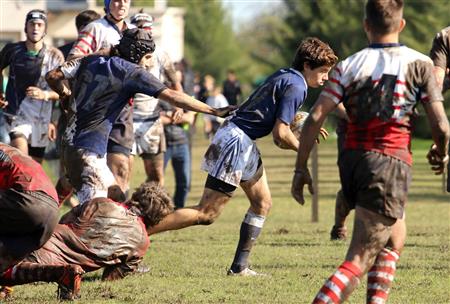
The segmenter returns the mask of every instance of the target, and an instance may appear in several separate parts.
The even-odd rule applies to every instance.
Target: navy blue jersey
[[[45,90],[49,90],[48,86],[44,78],[45,74],[50,70],[60,65],[64,60],[61,53],[55,48],[45,46],[35,55],[28,52],[25,42],[8,43],[0,52],[0,71],[9,66],[9,73],[8,82],[5,94],[8,105],[5,111],[11,114],[17,114],[21,104],[26,96],[26,89],[31,86],[35,86]]]
[[[137,93],[141,93],[156,97],[166,88],[159,80],[139,66],[117,57],[108,58],[97,56],[89,56],[80,59],[76,59],[65,63],[61,69],[67,79],[74,78],[69,123],[64,136],[65,142],[77,148],[82,148],[102,156],[106,153],[107,141],[113,125],[122,109],[127,105],[132,97]]]
[[[302,74],[292,68],[290,69],[281,69],[273,74],[251,94],[249,98],[239,107],[231,121],[246,133],[253,140],[266,136],[272,131],[277,119],[279,119],[285,123],[290,124],[294,117],[296,112],[305,101],[307,94],[307,84]]]

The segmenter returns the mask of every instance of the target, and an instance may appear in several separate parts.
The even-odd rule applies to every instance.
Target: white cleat
[[[229,269],[227,273],[228,276],[245,276],[243,277],[250,276],[266,276],[266,274],[262,274],[255,271],[247,267],[241,271],[236,273]]]

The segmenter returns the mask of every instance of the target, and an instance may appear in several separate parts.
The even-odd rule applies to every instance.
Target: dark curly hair
[[[292,63],[292,67],[298,71],[303,71],[304,67],[304,63],[308,63],[311,69],[314,69],[323,66],[331,67],[335,65],[338,59],[331,47],[326,43],[317,38],[313,37],[309,37],[301,41],[301,42],[297,50],[294,59]]]
[[[146,227],[152,227],[158,224],[164,217],[173,212],[174,208],[174,203],[165,189],[156,183],[152,182],[148,182],[140,185],[132,195],[131,199],[125,203],[130,209],[132,211],[143,218]]]

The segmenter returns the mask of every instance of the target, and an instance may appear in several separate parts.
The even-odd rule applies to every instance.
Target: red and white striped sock
[[[335,304],[342,303],[359,283],[359,278],[361,275],[361,270],[356,266],[349,261],[345,261],[329,279],[325,283],[318,293],[313,301],[313,304]]]
[[[374,264],[368,272],[367,300],[367,304],[382,304],[386,303],[392,282],[393,282],[396,268],[396,263],[399,258],[399,251],[393,250],[387,248],[383,248],[377,257]]]

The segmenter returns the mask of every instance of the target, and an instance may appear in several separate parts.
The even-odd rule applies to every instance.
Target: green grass
[[[252,253],[251,260],[253,268],[271,276],[254,278],[233,278],[225,275],[233,257],[241,221],[248,207],[248,203],[242,191],[238,191],[215,224],[205,227],[194,227],[153,236],[151,245],[144,262],[151,267],[150,273],[128,277],[120,282],[102,283],[98,272],[85,275],[82,286],[82,299],[77,303],[310,303],[314,296],[325,280],[343,260],[349,242],[329,242],[329,233],[332,224],[334,205],[334,196],[339,187],[336,163],[336,142],[332,139],[320,145],[320,188],[319,223],[311,223],[311,200],[308,196],[306,206],[299,206],[290,196],[290,189],[295,153],[277,149],[268,138],[259,142],[273,197],[273,208],[262,233]],[[443,193],[441,177],[433,175],[425,162],[426,149],[431,145],[429,141],[420,140],[413,143],[414,153],[414,175],[407,212],[408,236],[390,298],[390,303],[450,303],[449,238],[449,226],[450,196]],[[38,284],[16,287],[13,303],[55,303],[56,284]],[[201,195],[206,174],[199,170],[201,158],[207,146],[206,140],[197,135],[194,148],[192,192],[189,197],[188,205],[195,204]],[[365,280],[349,299],[349,303],[365,303]],[[142,163],[137,159],[132,181],[134,187],[144,180]],[[173,189],[172,170],[168,168],[166,182],[169,192]]]

